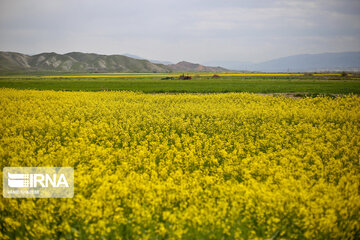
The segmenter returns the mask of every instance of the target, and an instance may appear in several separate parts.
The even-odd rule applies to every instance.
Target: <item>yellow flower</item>
[[[359,187],[360,183],[360,99],[357,95],[335,98],[319,97],[298,99],[241,93],[213,94],[147,94],[128,92],[66,92],[0,89],[0,171],[6,166],[70,166],[75,168],[75,196],[70,199],[0,199],[0,239],[106,238],[113,239],[216,239],[220,238],[241,239],[269,239],[322,238],[355,239],[359,231],[360,201]],[[135,74],[112,74],[116,76],[139,76]]]

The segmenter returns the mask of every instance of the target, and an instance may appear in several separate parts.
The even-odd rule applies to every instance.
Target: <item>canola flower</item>
[[[105,78],[103,77],[110,78],[136,78],[161,77],[159,78],[168,77],[179,77],[180,73],[96,73],[92,74],[90,73],[85,75],[60,75],[38,76],[0,76],[0,79],[5,79],[3,78],[9,79],[23,77],[31,79],[34,78],[46,79],[51,78],[51,79],[56,78],[60,78],[60,79],[64,78],[68,79],[75,78]],[[222,77],[291,77],[306,76],[306,74],[300,73],[234,73],[225,72],[223,73],[216,73],[219,75]],[[215,73],[186,73],[189,75],[196,77],[212,77]],[[313,74],[313,76],[342,76],[342,73],[316,73],[318,74]],[[353,76],[352,74],[348,74],[348,76]]]
[[[75,170],[75,196],[69,199],[12,199],[0,197],[0,239],[253,239],[360,239],[360,98],[356,96],[347,96],[340,98],[319,97],[298,99],[241,93],[213,94],[147,94],[128,92],[66,92],[0,89],[0,171],[5,167],[72,166]]]

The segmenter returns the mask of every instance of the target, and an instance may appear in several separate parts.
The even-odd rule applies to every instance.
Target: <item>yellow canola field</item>
[[[105,73],[103,74],[94,74],[84,75],[62,76],[43,76],[40,78],[100,78],[104,77],[109,78],[133,78],[162,77],[179,77],[182,73]],[[222,77],[262,77],[260,76],[267,77],[286,77],[307,76],[303,74],[291,73],[187,73],[187,75],[194,77],[211,77],[216,74]],[[331,73],[329,74],[312,74],[315,76],[341,76],[341,74]]]
[[[183,73],[92,73],[94,74],[89,73],[84,75],[60,75],[38,76],[0,76],[0,79],[7,78],[5,79],[20,78],[41,78],[45,79],[52,78],[96,78],[152,78],[157,77],[161,78],[166,77],[178,77]],[[307,76],[306,74],[300,73],[235,73],[211,73],[205,72],[207,73],[184,73],[187,75],[194,77],[211,77],[215,74],[219,75],[221,77],[290,77]],[[313,76],[341,76],[341,73],[319,73],[317,74],[313,74]],[[353,76],[352,74],[348,74],[348,76]]]
[[[66,92],[0,89],[0,167],[10,167],[69,166],[75,168],[75,196],[70,199],[13,199],[0,197],[0,239],[245,239],[359,239],[360,229],[360,99],[357,95],[338,98],[319,97],[298,99],[241,93],[217,94],[147,94],[127,92]]]

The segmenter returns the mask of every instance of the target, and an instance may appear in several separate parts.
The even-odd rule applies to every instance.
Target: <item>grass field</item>
[[[137,91],[147,93],[172,93],[176,92],[201,93],[228,92],[280,93],[292,93],[296,92],[314,94],[360,94],[360,78],[356,76],[343,77],[339,74],[305,76],[301,74],[220,74],[221,78],[211,78],[212,74],[202,74],[196,73],[192,74],[193,80],[162,80],[163,77],[168,76],[176,77],[180,74],[127,74],[92,74],[80,75],[40,76],[4,76],[0,77],[0,88],[30,89],[45,90],[84,91],[124,90],[131,91]]]

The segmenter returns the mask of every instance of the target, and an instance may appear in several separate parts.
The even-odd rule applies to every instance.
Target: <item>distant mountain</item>
[[[137,59],[121,55],[103,55],[91,53],[72,52],[67,54],[47,53],[43,53],[31,56],[19,53],[11,52],[0,52],[0,73],[23,72],[184,72],[205,71],[210,72],[221,71],[230,71],[223,68],[216,68],[204,66],[197,64],[183,62],[176,64],[166,65],[153,63],[147,60]]]
[[[250,69],[250,67],[254,65],[254,63],[246,61],[227,61],[215,60],[213,61],[207,61],[200,63],[202,64],[210,66],[220,66],[229,69],[233,70],[246,71]]]
[[[299,72],[334,71],[360,71],[360,52],[343,52],[341,53],[334,53],[312,54],[308,54],[298,55],[280,58],[256,64],[255,64],[249,68],[254,71],[273,72]]]
[[[173,64],[172,62],[168,61],[156,60],[150,59],[146,59],[139,56],[126,53],[127,54],[122,54],[125,56],[137,59],[146,60],[147,60],[153,63],[158,64],[162,64],[166,65]]]
[[[360,71],[360,52],[342,52],[340,53],[307,54],[305,54],[292,56],[280,58],[258,63],[254,63],[241,61],[216,61],[218,60],[202,62],[206,65],[217,66],[222,66],[229,69],[240,71],[251,71],[274,72],[299,72],[344,71]]]
[[[123,54],[121,54],[121,55],[136,59],[145,60],[145,59],[139,56],[127,53]]]
[[[183,61],[176,64],[167,65],[172,71],[179,72],[229,72],[229,70],[221,67],[211,67],[205,66],[198,64],[191,63],[189,62]]]
[[[150,62],[157,64],[161,64],[168,65],[173,64],[173,62],[160,60],[149,59]]]

